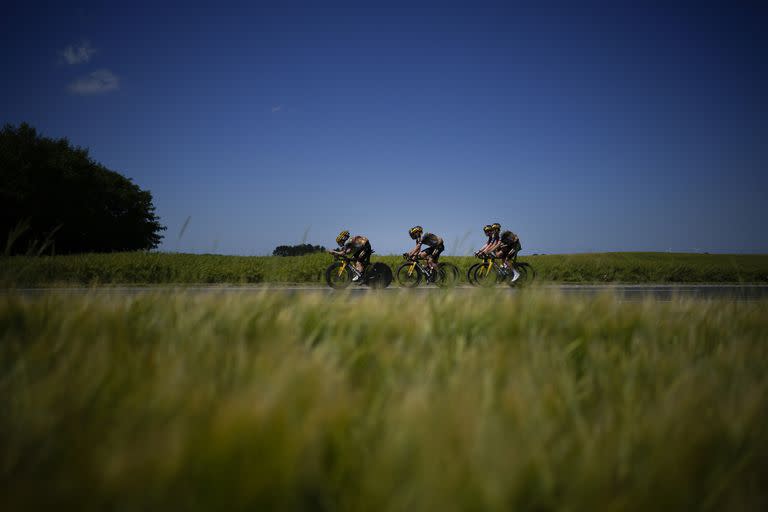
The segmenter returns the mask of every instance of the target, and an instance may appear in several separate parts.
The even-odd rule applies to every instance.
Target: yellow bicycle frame
[[[492,260],[489,260],[487,263],[487,268],[484,263],[480,270],[485,269],[485,271],[484,275],[485,275],[489,274],[492,266],[493,265]],[[483,275],[482,271],[481,270],[481,275]]]
[[[408,276],[410,277],[412,274],[416,266],[416,261],[414,261],[409,269]]]
[[[346,267],[347,263],[346,261],[342,261],[342,265],[339,268],[338,276],[336,277],[341,277]]]

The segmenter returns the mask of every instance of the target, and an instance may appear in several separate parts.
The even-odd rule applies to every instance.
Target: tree
[[[301,255],[319,252],[325,252],[326,248],[322,246],[305,244],[304,244],[290,246],[282,245],[275,248],[273,252],[273,256],[299,256]]]
[[[6,125],[0,132],[0,235],[16,232],[21,224],[28,227],[15,242],[14,251],[19,252],[55,233],[52,237],[56,253],[103,252],[153,249],[158,246],[162,238],[161,232],[166,229],[156,216],[151,193],[140,188],[129,179],[91,159],[86,149],[72,146],[67,139],[54,139],[43,137],[32,127],[25,123],[17,127]]]

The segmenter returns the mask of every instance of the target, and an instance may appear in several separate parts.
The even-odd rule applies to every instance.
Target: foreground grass
[[[333,260],[328,254],[316,254],[299,257],[250,257],[137,252],[131,253],[97,254],[45,257],[13,257],[0,259],[0,286],[27,286],[115,284],[169,284],[231,283],[244,284],[271,283],[322,283],[324,270]],[[646,253],[597,253],[589,254],[533,256],[521,257],[521,261],[530,262],[537,271],[539,280],[575,283],[585,282],[663,283],[721,282],[768,283],[768,255],[725,255]],[[467,268],[478,260],[471,257],[443,257],[460,267],[463,280]],[[398,256],[375,256],[373,261],[384,261],[394,270],[403,262]]]
[[[229,510],[764,510],[768,503],[768,305],[715,302],[619,303],[607,297],[579,301],[537,293],[515,297],[482,292],[449,294],[370,294],[358,299],[340,294],[197,295],[185,293],[122,297],[45,297],[38,299],[0,298],[0,510],[27,510],[55,506],[74,509]]]

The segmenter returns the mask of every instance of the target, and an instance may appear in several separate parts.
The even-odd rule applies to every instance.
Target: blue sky
[[[330,246],[341,228],[368,236],[379,253],[400,253],[410,246],[407,229],[416,223],[445,237],[449,253],[466,253],[482,244],[482,225],[496,221],[520,234],[526,254],[620,250],[767,252],[768,72],[765,29],[768,8],[743,3],[591,2],[418,3],[228,3],[163,5],[138,2],[118,7],[99,3],[53,7],[12,1],[0,23],[0,38],[4,76],[0,83],[0,122],[29,122],[48,136],[65,137],[89,150],[95,159],[152,192],[159,216],[168,229],[161,250],[265,255],[277,245],[306,241]],[[190,225],[180,240],[178,234],[189,215]]]

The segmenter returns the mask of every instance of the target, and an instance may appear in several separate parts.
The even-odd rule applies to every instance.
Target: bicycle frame
[[[350,265],[350,263],[354,263],[354,260],[345,256],[336,256],[336,258],[341,260],[342,264],[339,268],[338,272],[337,277],[341,277],[348,266],[358,278],[362,276],[362,272],[358,271],[355,265]]]
[[[494,261],[500,259],[498,256],[485,256],[483,259],[483,268],[485,268],[485,276],[491,271],[491,268],[495,267],[498,271],[502,269],[502,267]],[[512,269],[516,268],[518,252],[514,252],[508,259],[510,261]]]
[[[410,277],[417,266],[423,274],[429,276],[433,270],[425,268],[425,266],[420,263],[421,259],[417,258],[418,259],[413,259],[408,271],[408,276]]]

